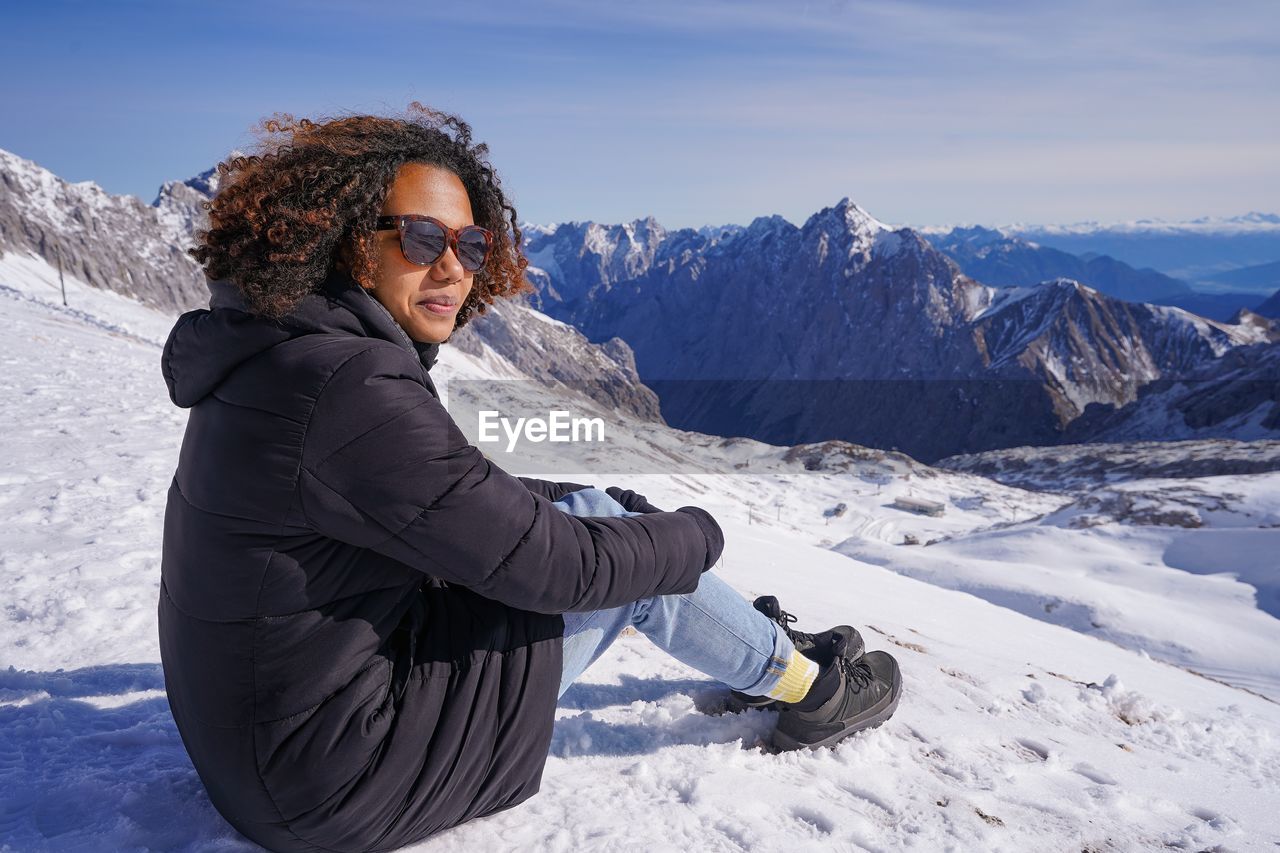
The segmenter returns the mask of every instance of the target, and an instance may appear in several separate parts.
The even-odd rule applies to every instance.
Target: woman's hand
[[[629,489],[622,489],[616,486],[610,486],[603,491],[629,511],[649,513],[663,511],[648,502],[645,496]]]

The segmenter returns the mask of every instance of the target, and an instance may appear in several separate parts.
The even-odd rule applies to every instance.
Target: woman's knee
[[[631,623],[639,630],[643,632],[647,626],[657,622],[665,622],[673,619],[682,599],[686,597],[681,594],[652,595],[638,600],[632,605]]]

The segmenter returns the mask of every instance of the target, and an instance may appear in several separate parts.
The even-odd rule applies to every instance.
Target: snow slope
[[[783,448],[645,425],[626,454],[611,454],[595,483],[635,487],[663,508],[698,502],[720,519],[728,542],[717,571],[747,596],[775,592],[810,630],[849,620],[861,627],[869,647],[891,650],[902,663],[906,687],[899,711],[884,727],[815,753],[774,755],[759,747],[774,718],[771,712],[709,715],[724,692],[705,677],[664,656],[642,636],[625,636],[563,697],[541,793],[516,809],[473,822],[416,846],[420,850],[1013,850],[1273,849],[1280,832],[1280,707],[1273,701],[1080,631],[908,575],[1005,571],[1008,588],[1052,555],[1098,602],[1117,601],[1109,623],[1149,643],[1159,638],[1152,620],[1186,621],[1178,563],[1195,572],[1191,555],[1147,567],[1157,590],[1131,576],[1165,533],[1070,527],[1073,498],[1006,487],[973,475],[931,469],[902,456],[833,445],[810,448],[806,463]],[[159,374],[159,345],[173,319],[68,285],[70,312],[43,270],[0,258],[0,306],[7,334],[0,339],[5,452],[0,459],[0,602],[0,850],[253,849],[214,812],[182,748],[164,697],[154,620],[164,495],[176,461],[186,414],[170,405]],[[1254,599],[1222,593],[1185,636],[1198,644],[1218,625],[1234,644],[1269,642]],[[502,368],[494,355],[477,360],[446,347],[434,372],[439,380],[482,377]],[[907,516],[887,506],[900,493],[947,501],[943,518]],[[1278,484],[1264,475],[1248,484],[1249,507],[1274,514]],[[1093,568],[1093,552],[1105,545],[1125,557],[1119,579]],[[557,460],[534,455],[528,473],[582,481],[580,470],[542,468]],[[1240,656],[1258,683],[1272,677],[1252,652]],[[945,540],[926,547],[897,546],[905,532]],[[1031,545],[1000,563],[994,542],[1017,542]],[[849,505],[841,516],[823,516],[839,500]],[[1246,492],[1243,477],[1220,488]]]
[[[1032,617],[1094,635],[1280,700],[1280,537],[1280,472],[1185,480],[1146,480],[1103,487],[1061,510],[1035,520],[942,541],[904,556],[903,548],[854,537],[839,544],[837,550],[860,561],[882,565],[909,576],[972,594]],[[1151,504],[1144,511],[1170,514],[1173,523],[1160,526],[1128,523],[1134,501]],[[1094,514],[1098,508],[1124,507],[1126,512]],[[1192,518],[1203,527],[1181,527]]]

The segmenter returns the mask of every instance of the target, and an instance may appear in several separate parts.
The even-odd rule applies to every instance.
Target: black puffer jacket
[[[412,342],[380,302],[337,271],[284,321],[272,322],[248,313],[231,285],[214,281],[212,305],[180,316],[163,350],[162,369],[173,402],[191,411],[164,519],[159,635],[168,700],[188,752],[217,810],[245,836],[271,849],[294,851],[390,850],[477,816],[514,806],[537,792],[550,740],[561,670],[562,612],[612,607],[654,594],[690,592],[724,544],[715,519],[697,507],[661,512],[633,492],[611,491],[640,516],[581,518],[561,512],[550,502],[582,486],[511,477],[472,447],[443,407],[428,373],[439,346]]]

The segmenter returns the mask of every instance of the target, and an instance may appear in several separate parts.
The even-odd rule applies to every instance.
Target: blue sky
[[[395,115],[413,99],[459,114],[490,147],[490,156],[523,219],[545,223],[589,219],[614,223],[652,214],[668,228],[739,222],[775,212],[796,223],[845,196],[891,224],[1062,222],[1159,217],[1172,219],[1280,208],[1280,2],[836,2],[562,1],[541,3],[187,2],[8,2],[0,11],[0,145],[73,181],[94,180],[113,193],[134,193],[149,202],[163,180],[191,177],[254,139],[252,125],[276,111],[317,118],[356,111]]]

